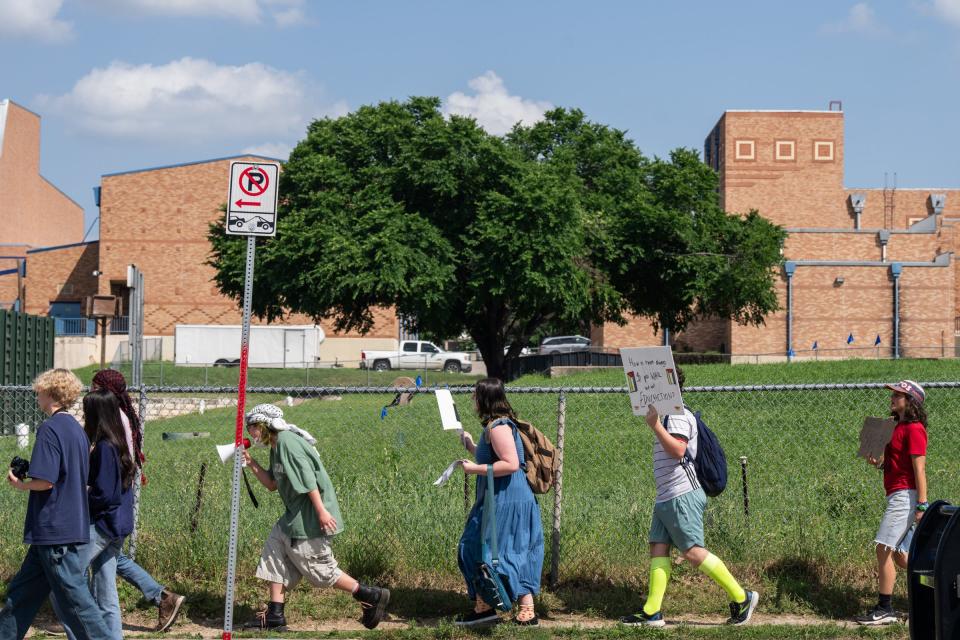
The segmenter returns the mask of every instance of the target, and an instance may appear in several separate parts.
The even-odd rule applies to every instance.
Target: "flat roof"
[[[257,158],[265,160],[280,162],[286,162],[286,160],[266,156],[258,154],[248,153],[208,159],[152,167],[102,174],[101,177],[110,177],[145,172],[170,169],[188,166],[218,162],[242,158]]]
[[[843,110],[813,110],[791,109],[726,109],[723,113],[826,113],[843,114]]]

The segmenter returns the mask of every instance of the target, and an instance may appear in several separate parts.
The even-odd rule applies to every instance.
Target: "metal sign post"
[[[253,279],[256,237],[250,235],[247,239],[247,244],[240,359],[240,368],[238,388],[238,398],[235,433],[235,445],[238,449],[242,448],[245,408],[252,295],[252,283]],[[229,534],[229,551],[227,573],[227,590],[225,602],[225,615],[223,640],[230,640],[232,635],[237,543],[240,497],[240,484],[244,457],[239,452],[234,457],[234,464],[232,484],[231,519]]]
[[[242,451],[248,363],[256,236],[274,236],[276,232],[277,184],[279,165],[236,162],[231,165],[226,222],[224,227],[229,235],[247,235],[247,246],[244,287],[238,395],[235,436],[235,446],[238,450],[234,456],[227,575],[223,640],[231,640],[233,627],[233,615],[236,575],[236,562],[241,480],[243,465]]]

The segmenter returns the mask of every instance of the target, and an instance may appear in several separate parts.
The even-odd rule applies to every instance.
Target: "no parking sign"
[[[226,232],[231,235],[275,236],[276,232],[276,217],[278,197],[277,185],[280,165],[272,163],[233,162],[231,167],[228,197]]]

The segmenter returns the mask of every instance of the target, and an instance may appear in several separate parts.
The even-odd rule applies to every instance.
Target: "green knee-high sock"
[[[727,592],[732,602],[741,603],[746,600],[746,593],[721,560],[712,554],[709,554],[699,567],[699,570],[713,580]]]
[[[650,574],[648,590],[648,596],[643,608],[644,613],[648,615],[652,615],[660,611],[665,593],[671,570],[671,562],[669,557],[655,557],[651,559]]]

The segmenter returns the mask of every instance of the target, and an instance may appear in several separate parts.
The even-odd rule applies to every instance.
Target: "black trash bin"
[[[909,601],[909,623],[911,640],[960,640],[960,509],[944,501],[937,501],[930,506],[919,523],[910,547],[907,572]]]

